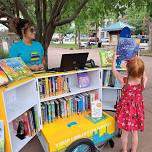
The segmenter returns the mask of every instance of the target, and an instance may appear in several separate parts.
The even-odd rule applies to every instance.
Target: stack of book
[[[121,88],[121,84],[119,82],[113,75],[111,70],[107,70],[103,72],[103,86],[106,87],[114,87]]]
[[[98,92],[96,91],[91,91],[93,92],[88,92],[80,94],[73,96],[62,98],[55,100],[45,102],[41,104],[42,120],[43,124],[52,122],[56,119],[58,118],[62,118],[67,117],[73,114],[79,114],[83,112],[90,111],[91,107],[91,102],[98,99]]]
[[[54,96],[61,95],[61,94],[70,92],[69,85],[68,77],[66,76],[58,76],[54,77],[49,77],[48,79],[48,77],[40,79],[39,80],[39,85],[40,97],[41,99],[46,98],[52,96]]]
[[[24,131],[24,135],[27,136],[32,136],[36,134],[34,133],[37,133],[40,127],[38,116],[38,112],[36,107],[32,107],[31,109],[24,113],[20,116],[17,119],[13,120],[13,127],[17,135],[18,132],[16,131],[19,131],[19,122],[22,122],[24,126],[23,125]]]

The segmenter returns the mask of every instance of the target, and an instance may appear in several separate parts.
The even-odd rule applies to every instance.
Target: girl
[[[118,79],[122,86],[122,94],[116,110],[116,117],[117,125],[122,131],[121,139],[122,145],[122,152],[127,152],[128,135],[130,131],[132,134],[132,147],[130,151],[132,152],[136,152],[137,151],[138,141],[138,131],[143,131],[144,129],[144,104],[142,92],[146,85],[147,81],[147,77],[144,71],[144,64],[141,58],[139,57],[135,57],[127,62],[127,77],[122,76],[116,69],[116,59],[117,57],[115,53],[114,57],[112,69],[114,76]]]
[[[29,66],[31,70],[42,70],[44,67],[42,62],[44,54],[44,51],[42,45],[38,41],[34,41],[36,33],[34,28],[30,22],[28,20],[24,19],[19,19],[18,21],[17,19],[16,28],[17,34],[19,35],[20,39],[20,41],[13,43],[10,49],[10,57],[21,57],[24,62]]]

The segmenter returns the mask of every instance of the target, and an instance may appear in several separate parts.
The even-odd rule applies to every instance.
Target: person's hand
[[[39,65],[39,70],[44,70],[44,65],[42,64]]]
[[[34,65],[30,66],[30,68],[32,71],[36,71],[40,70],[40,69],[39,65]]]

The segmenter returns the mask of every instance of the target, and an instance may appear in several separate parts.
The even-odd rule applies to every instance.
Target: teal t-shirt
[[[12,57],[21,57],[24,62],[28,65],[42,64],[42,59],[44,55],[44,50],[41,44],[42,43],[40,43],[36,41],[32,41],[32,44],[30,45],[25,44],[21,39],[20,41],[13,43],[10,49],[10,51],[9,56]]]

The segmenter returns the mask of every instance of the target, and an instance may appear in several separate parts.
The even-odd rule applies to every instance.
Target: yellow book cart
[[[18,152],[36,135],[39,139],[45,152],[84,152],[86,148],[90,148],[93,152],[94,146],[113,138],[115,131],[115,121],[113,117],[106,113],[102,111],[102,117],[98,118],[92,118],[88,110],[77,113],[79,114],[74,113],[70,115],[65,115],[61,118],[56,118],[44,123],[43,117],[42,106],[49,102],[51,104],[52,101],[63,101],[60,99],[71,97],[78,95],[81,96],[83,93],[88,94],[91,92],[96,91],[99,99],[102,103],[102,76],[100,68],[90,68],[85,70],[81,70],[58,73],[50,73],[36,74],[32,77],[19,80],[8,85],[0,88],[0,119],[4,120],[5,132],[5,152]],[[13,121],[33,107],[36,110],[37,114],[36,118],[38,127],[33,135],[27,136],[22,140],[16,137],[16,132],[13,127]],[[62,86],[66,91],[55,94],[51,93],[49,89],[53,90],[53,87],[57,85],[55,83],[52,87],[48,80],[51,80],[59,76],[61,76],[68,81]],[[83,73],[87,72],[90,82],[89,86],[84,88],[80,88],[78,84],[77,75],[79,73]],[[46,91],[41,89],[45,89],[39,86],[43,84],[43,85],[49,85],[45,87]],[[60,88],[57,89],[61,90]],[[58,82],[61,83],[61,81]]]

